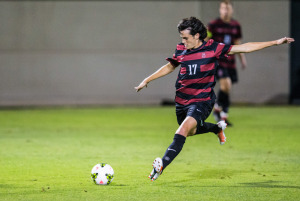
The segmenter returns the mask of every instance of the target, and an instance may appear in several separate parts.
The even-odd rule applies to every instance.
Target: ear
[[[195,39],[199,39],[200,38],[200,34],[198,33],[197,33],[194,35]]]

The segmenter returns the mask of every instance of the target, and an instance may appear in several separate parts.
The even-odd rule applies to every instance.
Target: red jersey
[[[214,42],[211,38],[208,42],[203,42],[201,46],[195,49],[187,50],[183,43],[178,44],[174,54],[172,58],[166,58],[173,66],[181,65],[175,87],[176,87],[176,95],[175,102],[182,105],[187,105],[195,102],[199,102],[211,100],[214,100],[216,96],[213,90],[216,82],[215,81],[216,68],[218,64],[218,59],[221,59],[222,57],[226,57],[228,52],[230,52],[232,46],[221,43]]]
[[[238,21],[232,19],[230,23],[226,23],[219,18],[215,20],[211,21],[208,25],[208,30],[212,35],[212,39],[216,41],[217,42],[219,42],[230,45],[234,45],[234,41],[242,38],[241,27]],[[219,60],[219,65],[225,68],[236,68],[235,61],[235,56],[230,54],[227,58],[223,58]]]

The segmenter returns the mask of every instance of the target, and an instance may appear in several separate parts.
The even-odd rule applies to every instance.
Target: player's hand
[[[247,66],[247,65],[242,64],[242,70],[245,70]]]
[[[247,62],[245,61],[243,61],[242,64],[242,70],[245,70],[247,66]]]
[[[288,43],[288,44],[295,41],[294,38],[291,38],[286,37],[276,40],[276,44],[279,45],[283,44]]]
[[[138,92],[145,87],[147,87],[147,84],[149,83],[147,83],[143,81],[143,82],[140,83],[139,86],[135,87],[136,91],[137,92]]]

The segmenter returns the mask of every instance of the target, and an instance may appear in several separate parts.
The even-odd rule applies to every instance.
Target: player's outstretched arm
[[[170,63],[169,63],[165,65],[160,68],[155,72],[151,75],[143,80],[139,85],[140,86],[135,87],[135,88],[137,92],[144,88],[145,87],[147,87],[147,84],[152,81],[156,79],[164,76],[174,71],[175,67]]]
[[[229,53],[228,54],[246,53],[248,53],[256,51],[269,47],[277,45],[281,45],[282,44],[294,42],[294,39],[292,38],[285,37],[277,40],[264,42],[252,42],[246,43],[239,45],[233,45]]]

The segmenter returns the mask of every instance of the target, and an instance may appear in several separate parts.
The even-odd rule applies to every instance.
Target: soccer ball
[[[105,163],[101,163],[94,166],[91,172],[91,177],[95,184],[102,185],[107,185],[111,183],[114,177],[114,171],[112,167],[108,164]]]

